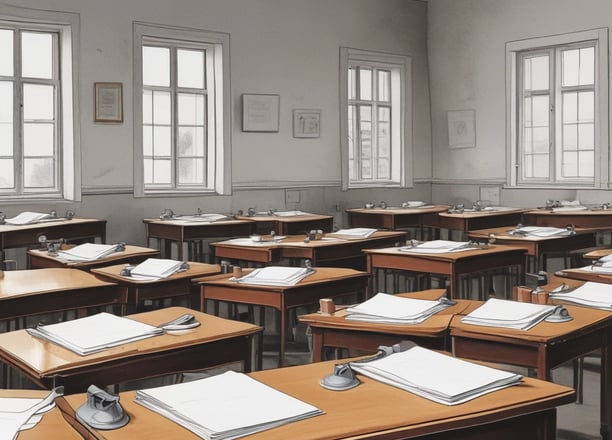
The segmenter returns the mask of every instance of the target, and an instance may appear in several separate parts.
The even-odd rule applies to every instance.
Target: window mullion
[[[14,133],[13,152],[15,175],[15,191],[19,194],[23,193],[24,188],[23,181],[23,129],[24,125],[23,112],[23,84],[21,74],[21,33],[19,29],[15,29],[14,40],[14,87],[13,91],[14,103],[14,116],[13,123]]]

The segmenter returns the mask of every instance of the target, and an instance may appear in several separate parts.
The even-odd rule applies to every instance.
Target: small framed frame
[[[242,126],[242,130],[246,132],[279,132],[279,126],[280,95],[270,94],[242,94],[242,107],[243,113]]]
[[[313,109],[293,109],[293,137],[298,138],[319,138],[320,136],[321,110]]]
[[[122,83],[118,82],[94,82],[94,122],[123,123],[123,102]]]
[[[447,115],[448,121],[448,128],[449,148],[473,148],[476,146],[475,127],[475,110],[460,110],[458,111],[448,111]]]

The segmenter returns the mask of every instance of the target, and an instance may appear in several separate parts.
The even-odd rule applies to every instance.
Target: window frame
[[[519,40],[506,43],[506,125],[507,187],[516,188],[552,188],[556,189],[609,188],[610,171],[608,161],[610,155],[608,142],[610,126],[608,119],[608,38],[608,28],[595,29],[565,34]],[[594,42],[595,52],[595,86],[594,117],[595,125],[594,142],[595,146],[594,159],[594,177],[591,183],[580,179],[564,178],[558,176],[560,146],[556,144],[561,128],[560,124],[561,112],[560,62],[556,54],[564,49],[582,45],[587,42]],[[523,69],[518,67],[524,53],[537,51],[553,53],[555,57],[551,64],[554,70],[549,72],[550,105],[555,109],[549,119],[551,124],[549,132],[550,145],[554,155],[551,157],[549,178],[545,181],[522,180],[520,164],[523,160],[522,130],[520,126],[522,107],[519,103],[522,79],[520,75]]]
[[[56,151],[54,155],[57,187],[53,190],[15,192],[0,192],[0,202],[11,203],[22,201],[28,202],[54,200],[81,201],[81,160],[78,81],[79,75],[78,59],[80,26],[79,14],[72,13],[37,10],[0,4],[0,25],[16,28],[22,31],[45,32],[56,34],[58,41],[59,54],[53,54],[58,62],[55,68],[58,73],[56,94],[54,105],[56,116]],[[19,127],[14,127],[14,143],[19,142],[19,147],[14,150],[14,154],[21,154],[23,132],[22,128],[23,120],[22,111],[13,109],[13,114],[19,118]],[[20,106],[21,90],[24,81],[21,76],[13,83],[20,86],[14,88],[14,106]],[[23,174],[23,164],[20,157],[19,162],[15,178],[20,179]],[[29,79],[24,82],[35,84],[38,81]],[[14,61],[20,59],[19,54],[14,54]]]
[[[412,140],[412,82],[411,57],[407,56],[375,51],[340,47],[340,113],[340,136],[342,175],[342,190],[363,188],[413,187],[412,164],[413,149]],[[395,179],[365,180],[350,180],[348,110],[350,100],[348,96],[348,77],[349,67],[356,65],[368,65],[380,70],[393,70],[398,72],[397,83],[402,87],[398,94],[397,105],[393,104],[391,119],[391,144],[390,149],[392,160],[398,160],[399,170]],[[392,171],[394,165],[392,161],[391,167]]]
[[[231,193],[231,108],[229,60],[229,34],[188,28],[182,28],[137,22],[133,22],[134,86],[133,92],[134,112],[134,197],[151,197],[163,195],[181,195],[198,194],[225,195]],[[165,40],[179,48],[190,48],[208,46],[211,51],[206,58],[210,57],[211,64],[208,68],[214,75],[214,82],[210,77],[206,79],[208,85],[208,100],[207,109],[209,117],[206,122],[209,144],[207,151],[207,160],[208,186],[192,186],[184,188],[145,188],[144,175],[144,158],[142,129],[143,123],[142,113],[143,109],[142,95],[143,91],[142,68],[142,47],[147,45],[146,41],[158,41],[161,46]],[[177,121],[172,121],[172,153],[176,161],[176,156],[174,131],[177,125]],[[214,145],[210,145],[211,139]]]

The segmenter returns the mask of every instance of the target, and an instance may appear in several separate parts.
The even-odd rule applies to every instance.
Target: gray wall
[[[366,201],[399,203],[405,200],[428,200],[431,196],[431,140],[427,48],[427,2],[416,0],[179,0],[172,2],[157,0],[18,0],[18,6],[79,13],[81,22],[80,57],[80,110],[83,180],[83,199],[81,203],[3,205],[0,209],[10,216],[24,210],[40,211],[74,209],[79,216],[106,218],[108,241],[124,240],[134,244],[145,244],[145,231],[142,219],[159,215],[163,208],[172,208],[175,212],[192,213],[199,207],[206,212],[235,212],[252,206],[258,209],[298,209],[334,215],[342,227],[344,220],[343,209],[363,205]],[[149,22],[230,33],[233,148],[232,152],[233,196],[220,196],[134,199],[133,195],[132,50],[132,21]],[[339,112],[339,46],[406,54],[413,57],[414,116],[415,188],[400,190],[341,192],[340,187]],[[242,93],[280,94],[280,131],[276,133],[241,133],[240,97]],[[93,82],[123,82],[125,122],[117,125],[93,123]],[[317,139],[296,139],[292,137],[292,112],[293,108],[316,108],[322,111],[321,136]],[[300,203],[287,205],[284,201],[287,188],[299,191]]]

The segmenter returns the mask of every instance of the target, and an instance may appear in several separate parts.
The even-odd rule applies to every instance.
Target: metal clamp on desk
[[[112,395],[92,384],[87,391],[87,402],[77,409],[76,416],[78,420],[96,429],[109,430],[120,428],[124,426],[129,422],[130,418],[119,403],[119,396]]]

